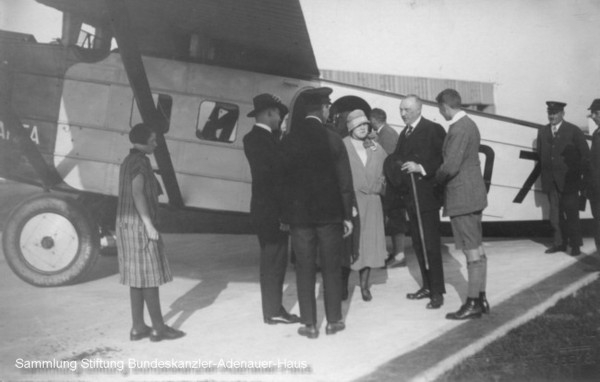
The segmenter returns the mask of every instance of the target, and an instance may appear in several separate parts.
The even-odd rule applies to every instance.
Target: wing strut
[[[157,109],[154,103],[150,87],[141,56],[134,36],[130,28],[130,20],[127,7],[124,0],[106,0],[115,37],[117,41],[119,50],[140,114],[144,122],[153,127],[156,131],[158,146],[154,153],[170,204],[175,207],[184,207],[183,201],[175,172],[164,136],[168,122]]]

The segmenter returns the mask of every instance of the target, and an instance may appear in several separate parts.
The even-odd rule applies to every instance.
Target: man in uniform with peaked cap
[[[347,152],[340,136],[324,126],[329,114],[331,88],[324,87],[305,91],[301,95],[306,111],[306,117],[294,125],[291,131],[283,140],[283,149],[288,173],[286,178],[285,195],[287,199],[285,205],[284,221],[290,224],[292,244],[296,259],[297,288],[301,320],[305,325],[298,330],[299,334],[313,339],[318,337],[315,291],[316,273],[316,258],[319,253],[324,292],[325,312],[327,321],[326,334],[333,334],[345,328],[341,311],[342,283],[341,270],[343,246],[343,239],[352,233],[352,208],[354,197],[352,178]]]
[[[588,109],[590,113],[589,117],[594,121],[597,127],[592,134],[592,140],[589,170],[586,175],[587,196],[590,201],[591,210],[594,220],[594,239],[597,253],[600,253],[600,98],[594,100]]]
[[[579,218],[579,193],[582,187],[582,174],[589,162],[589,149],[583,133],[578,127],[564,120],[566,102],[546,101],[549,124],[539,128],[537,138],[537,150],[541,166],[542,191],[547,194],[550,206],[550,221],[554,232],[552,246],[546,250],[548,254],[567,250],[567,244],[571,245],[571,256],[579,255],[582,242]]]
[[[283,194],[284,163],[277,134],[282,120],[288,112],[287,108],[276,95],[266,93],[255,96],[253,100],[254,108],[247,116],[256,118],[256,122],[250,132],[243,137],[244,150],[250,166],[252,179],[252,193],[250,211],[252,222],[257,232],[259,244],[261,249],[259,268],[263,318],[265,323],[270,325],[282,323],[288,324],[301,322],[299,317],[286,311],[282,304],[283,286],[288,258],[288,233],[284,231],[281,221]]]

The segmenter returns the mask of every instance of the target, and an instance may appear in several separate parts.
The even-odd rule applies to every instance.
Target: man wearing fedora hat
[[[590,118],[594,121],[597,126],[592,135],[592,143],[591,147],[589,171],[586,175],[587,196],[590,201],[591,210],[594,220],[594,239],[597,253],[600,253],[600,98],[598,99],[594,99],[588,110],[590,110]]]
[[[589,162],[589,149],[582,131],[576,126],[564,120],[564,110],[566,103],[554,101],[546,101],[549,124],[539,128],[537,138],[537,151],[541,165],[542,191],[547,194],[550,206],[550,221],[554,232],[553,237],[553,245],[544,252],[548,254],[567,250],[567,241],[571,246],[571,256],[579,255],[582,242],[579,218],[579,206],[578,197],[582,187],[582,173]]]
[[[345,325],[342,319],[341,301],[342,295],[342,276],[341,269],[343,245],[343,237],[349,236],[352,232],[353,226],[351,222],[354,195],[348,155],[340,136],[324,126],[329,114],[331,88],[324,87],[304,91],[300,96],[306,111],[306,117],[293,126],[290,133],[283,139],[284,153],[288,170],[285,190],[286,202],[285,221],[290,223],[292,244],[296,259],[297,288],[301,319],[305,325],[298,330],[298,334],[311,338],[318,338],[315,291],[316,273],[316,258],[319,253],[324,293],[325,310],[327,321],[326,334],[333,334],[344,329]]]
[[[298,316],[287,312],[282,304],[282,291],[288,258],[288,234],[281,222],[283,195],[283,180],[285,173],[279,142],[277,136],[282,120],[288,112],[287,108],[278,97],[267,93],[258,95],[253,99],[254,109],[246,116],[255,118],[256,122],[250,132],[243,137],[244,150],[250,166],[252,179],[252,193],[250,211],[253,224],[257,232],[261,250],[260,257],[260,279],[263,319],[266,324],[291,323],[296,323],[300,321]]]

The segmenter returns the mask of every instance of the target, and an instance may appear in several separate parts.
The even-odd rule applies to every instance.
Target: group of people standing
[[[469,280],[468,298],[458,311],[448,314],[447,319],[464,319],[478,317],[490,311],[485,295],[487,263],[482,244],[481,213],[488,203],[478,157],[480,137],[476,124],[461,109],[460,94],[452,89],[444,90],[437,98],[440,112],[451,124],[447,135],[443,127],[421,116],[422,101],[415,95],[406,96],[400,104],[400,113],[407,126],[398,134],[387,135],[395,142],[389,142],[381,125],[375,127],[376,136],[369,135],[370,121],[361,109],[350,111],[345,117],[346,137],[327,125],[331,104],[331,88],[305,90],[301,95],[306,117],[280,140],[278,131],[288,109],[277,96],[269,94],[258,95],[253,99],[254,110],[247,115],[256,119],[254,127],[244,138],[244,147],[252,175],[251,215],[257,231],[261,250],[260,273],[264,321],[268,324],[302,322],[298,334],[317,339],[315,286],[317,266],[322,273],[327,335],[345,329],[341,311],[341,302],[347,295],[347,265],[359,272],[362,299],[370,302],[369,277],[371,268],[384,267],[387,255],[382,198],[384,194],[394,193],[408,213],[411,236],[421,271],[423,286],[415,292],[407,294],[408,299],[429,299],[428,310],[443,306],[444,282],[441,248],[439,209],[444,205],[444,214],[450,216],[456,244],[467,256]],[[288,230],[294,252],[300,317],[289,313],[282,306],[281,293],[287,260],[287,234]],[[385,120],[385,116],[376,112],[374,117]],[[395,253],[403,251],[399,248],[394,248]]]
[[[406,125],[399,135],[385,124],[385,112],[374,108],[370,121],[362,110],[351,111],[345,116],[346,136],[327,126],[330,110],[332,89],[324,87],[305,91],[301,94],[306,116],[290,132],[280,139],[281,122],[289,110],[277,96],[265,93],[253,98],[254,109],[247,115],[257,120],[243,141],[252,176],[251,217],[257,232],[260,246],[260,279],[263,319],[266,324],[302,323],[298,333],[309,338],[318,338],[315,288],[317,268],[322,273],[327,335],[345,330],[340,302],[347,297],[348,268],[359,271],[362,300],[370,301],[369,276],[371,268],[384,266],[387,254],[382,200],[397,200],[384,210],[387,220],[392,222],[394,251],[387,263],[397,263],[403,250],[403,215],[406,210],[413,245],[421,273],[422,287],[406,296],[410,300],[429,299],[426,309],[437,309],[443,306],[445,289],[441,249],[439,209],[443,206],[443,215],[450,218],[455,244],[466,255],[468,276],[467,299],[457,311],[447,314],[446,318],[456,320],[480,317],[491,310],[486,298],[487,260],[482,243],[482,212],[487,205],[486,189],[481,172],[478,153],[481,139],[478,127],[461,108],[461,95],[454,89],[445,89],[436,98],[440,114],[449,122],[449,130],[421,115],[422,102],[416,94],[405,97],[400,104],[400,114]],[[178,339],[186,334],[166,325],[162,317],[158,287],[173,279],[156,224],[160,187],[147,157],[156,149],[156,133],[144,123],[133,126],[129,134],[133,148],[120,167],[119,198],[116,221],[120,282],[130,287],[132,326],[129,338],[134,341],[149,337],[152,341]],[[581,130],[563,120],[565,103],[548,101],[548,116],[550,123],[539,130],[537,148],[541,163],[543,191],[548,193],[555,244],[545,252],[564,251],[569,243],[575,256],[580,254],[581,239],[577,196],[582,189],[590,200],[595,221],[595,246],[600,249],[600,128],[593,133],[591,154]],[[288,260],[288,240],[290,236],[294,253],[300,317],[286,311],[282,304],[282,291]],[[589,109],[593,120],[600,127],[600,99],[595,99]],[[151,328],[143,322],[145,306],[152,322]],[[376,135],[369,135],[370,124]]]
[[[539,129],[536,149],[539,157],[541,168],[542,191],[547,194],[550,207],[549,212],[550,221],[553,231],[553,243],[546,251],[546,253],[566,252],[568,245],[571,249],[570,256],[577,256],[581,254],[582,236],[579,215],[581,205],[586,196],[590,201],[591,209],[595,224],[594,237],[597,251],[600,247],[600,137],[598,127],[592,134],[591,152],[583,132],[576,126],[564,120],[566,103],[555,101],[546,101],[549,124]],[[588,109],[590,113],[589,117],[600,127],[600,99],[595,99]]]

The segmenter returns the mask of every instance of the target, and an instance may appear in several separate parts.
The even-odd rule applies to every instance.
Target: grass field
[[[458,381],[504,381],[508,382],[525,381],[600,381],[600,278],[571,296],[559,301],[556,305],[537,318],[511,331],[505,336],[494,342],[472,357],[467,359],[452,370],[439,378],[437,382]]]

